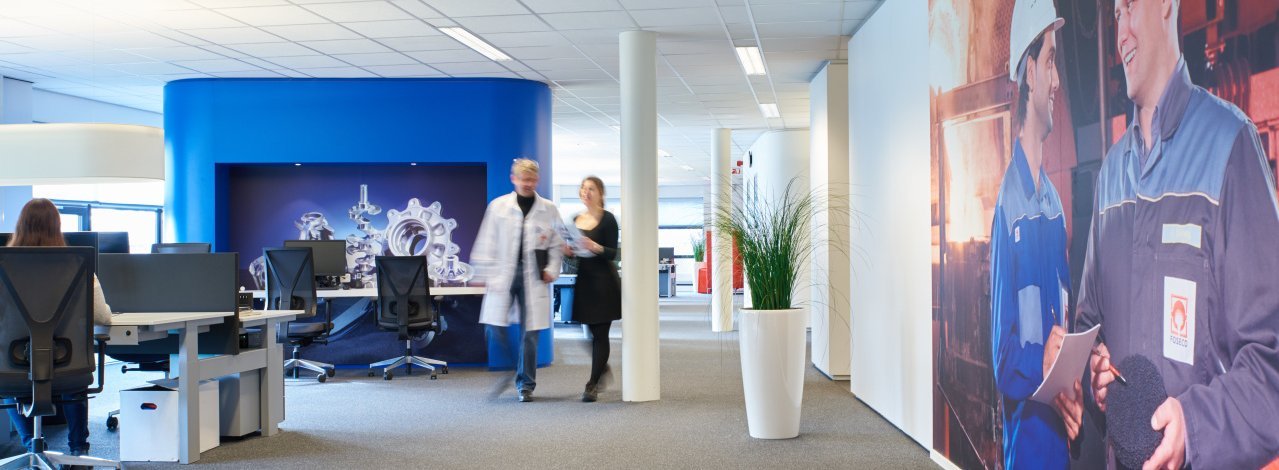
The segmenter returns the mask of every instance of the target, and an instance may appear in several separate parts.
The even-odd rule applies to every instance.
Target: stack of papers
[[[1061,348],[1058,354],[1040,386],[1032,396],[1031,400],[1047,404],[1051,403],[1059,393],[1065,392],[1069,395],[1073,394],[1075,381],[1081,379],[1097,337],[1101,325],[1097,325],[1086,331],[1066,335]]]

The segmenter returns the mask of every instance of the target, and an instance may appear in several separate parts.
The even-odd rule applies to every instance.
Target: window
[[[160,182],[140,183],[55,185],[37,185],[32,187],[32,196],[52,199],[62,215],[62,227],[64,231],[129,232],[130,251],[136,253],[148,253],[152,244],[161,241],[161,225],[164,183]]]

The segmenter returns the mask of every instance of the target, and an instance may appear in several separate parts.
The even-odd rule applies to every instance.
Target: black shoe
[[[581,396],[581,400],[584,402],[593,402],[597,401],[598,393],[598,389],[596,384],[588,383],[585,387],[585,389]]]
[[[519,402],[533,402],[532,390],[523,390],[519,392],[518,399]]]

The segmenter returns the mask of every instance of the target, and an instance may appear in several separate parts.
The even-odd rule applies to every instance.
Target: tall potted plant
[[[743,382],[749,432],[752,437],[764,439],[784,439],[798,436],[803,390],[806,342],[805,329],[807,312],[792,303],[799,272],[814,249],[809,235],[811,220],[820,207],[815,193],[795,191],[793,179],[782,194],[761,196],[757,190],[748,189],[741,204],[717,208],[713,226],[734,240],[743,262],[752,307],[741,309],[738,320]]]

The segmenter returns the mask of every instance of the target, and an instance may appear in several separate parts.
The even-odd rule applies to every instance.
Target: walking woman
[[[60,215],[55,205],[49,199],[37,198],[28,202],[20,212],[14,232],[8,243],[9,247],[61,247],[66,245],[61,229]],[[86,401],[70,401],[61,404],[61,410],[67,420],[69,454],[77,456],[87,454],[89,450],[88,410]],[[111,311],[105,300],[99,284],[95,275],[93,285],[93,321],[95,325],[109,325],[111,320]],[[25,447],[32,451],[37,451],[31,448],[33,435],[32,422],[21,414],[17,409],[9,408],[8,413],[11,421]]]
[[[608,360],[610,352],[609,331],[613,321],[621,319],[621,285],[615,263],[618,253],[619,227],[613,214],[604,209],[604,184],[598,177],[588,176],[583,180],[579,189],[579,196],[586,209],[573,217],[573,224],[583,233],[582,246],[596,255],[578,258],[578,272],[572,309],[574,319],[588,326],[591,336],[592,365],[590,377],[581,396],[583,402],[595,402],[602,387],[601,377],[609,374]],[[566,246],[565,252],[571,254],[571,249]]]

